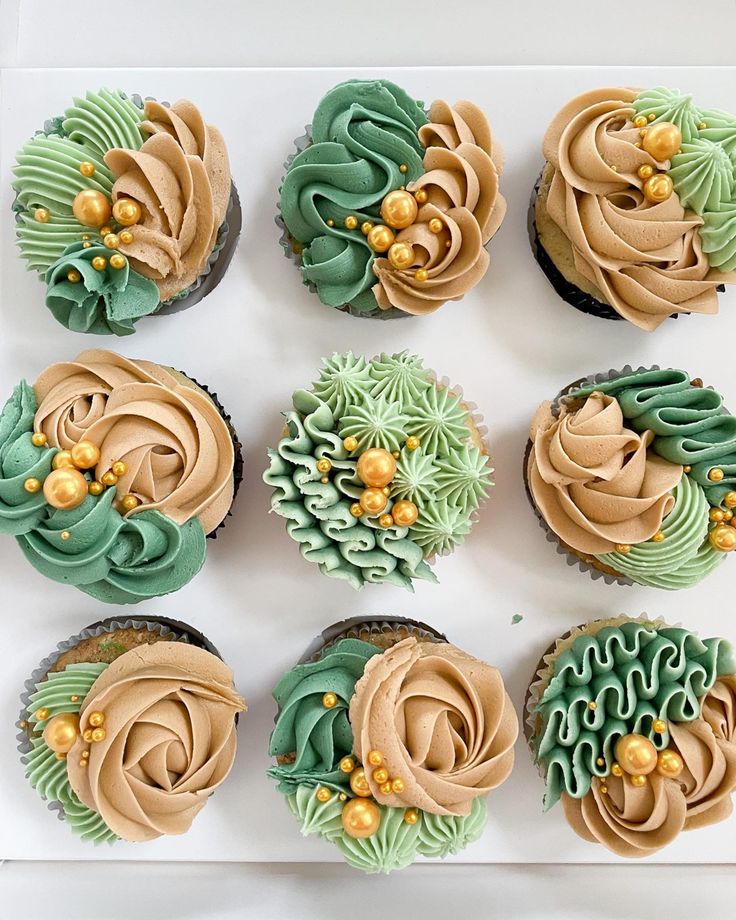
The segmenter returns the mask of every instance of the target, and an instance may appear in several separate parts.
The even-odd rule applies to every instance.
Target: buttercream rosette
[[[303,280],[324,304],[360,316],[384,318],[432,313],[448,301],[459,300],[479,282],[489,268],[487,245],[503,220],[507,204],[498,189],[503,160],[483,112],[471,102],[434,101],[427,111],[398,86],[386,80],[350,80],[333,87],[319,103],[305,137],[296,141],[297,153],[288,159],[281,187],[277,222],[283,228],[282,245],[299,266]]]
[[[672,590],[690,587],[705,578],[736,548],[736,419],[726,411],[721,394],[679,369],[629,368],[591,376],[566,388],[552,401],[541,404],[531,424],[525,464],[528,497],[550,539],[583,569],[610,582],[633,583]]]
[[[652,855],[673,841],[681,832],[724,821],[732,812],[732,795],[736,787],[736,740],[733,717],[736,705],[736,658],[729,642],[719,638],[700,640],[695,633],[680,627],[670,627],[660,620],[621,617],[580,626],[555,642],[542,660],[528,691],[525,729],[532,753],[546,784],[545,810],[560,802],[571,828],[586,841],[599,843],[620,856],[636,858]]]
[[[232,672],[209,641],[188,625],[163,618],[147,620],[104,620],[59,645],[57,651],[43,662],[27,682],[19,724],[19,746],[29,782],[81,839],[98,845],[123,840],[137,842],[186,833],[197,815],[229,773],[235,757],[237,713],[245,711],[245,702],[235,689]]]
[[[232,255],[239,231],[240,211],[224,139],[217,128],[207,123],[195,104],[183,99],[171,105],[104,89],[77,98],[61,117],[51,119],[19,151],[14,169],[15,211],[20,255],[47,285],[46,305],[57,320],[71,330],[99,334],[129,335],[141,317],[182,308],[198,301],[219,281]]]
[[[437,581],[431,566],[436,556],[450,553],[465,539],[490,488],[492,472],[480,417],[459,390],[424,368],[420,358],[405,352],[380,355],[370,360],[350,352],[325,358],[319,376],[309,391],[297,390],[293,395],[293,408],[285,413],[286,430],[276,449],[269,450],[269,465],[262,478],[274,489],[270,508],[285,519],[288,534],[299,544],[301,555],[328,576],[344,580],[357,589],[368,583],[389,583],[412,590],[413,580]]]
[[[179,371],[149,362],[129,359],[102,349],[84,351],[73,361],[48,366],[33,386],[21,380],[0,414],[0,531],[14,536],[25,557],[41,574],[110,603],[133,603],[180,589],[198,573],[206,556],[206,537],[214,535],[229,513],[242,473],[240,446],[228,417],[214,396]]]
[[[273,693],[279,708],[269,750],[278,762],[269,772],[299,822],[303,835],[315,834],[336,845],[349,865],[369,873],[388,872],[408,866],[417,856],[444,857],[457,852],[480,836],[487,820],[486,796],[508,778],[512,769],[519,723],[498,670],[464,653],[427,625],[404,619],[355,619],[328,629],[300,663],[282,677]]]
[[[610,319],[626,319],[648,332],[655,330],[666,318],[684,313],[712,314],[718,312],[718,294],[726,283],[736,283],[736,159],[736,117],[723,112],[698,107],[691,96],[661,87],[651,89],[601,88],[579,95],[560,110],[547,129],[542,146],[546,164],[532,199],[532,244],[537,260],[562,298],[584,312]]]

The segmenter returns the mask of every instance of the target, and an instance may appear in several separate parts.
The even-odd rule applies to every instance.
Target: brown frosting
[[[216,528],[226,515],[233,500],[234,449],[228,428],[210,397],[180,373],[149,362],[132,360],[98,348],[82,352],[74,362],[61,362],[48,367],[33,386],[39,402],[33,428],[47,435],[49,446],[67,450],[82,439],[92,441],[102,452],[95,473],[98,481],[116,460],[125,462],[128,470],[117,482],[117,495],[134,494],[143,503],[128,514],[155,508],[181,525],[196,515],[207,534]]]
[[[736,743],[736,676],[732,675],[719,678],[702,702],[701,716],[711,727],[716,737],[725,741]]]
[[[571,410],[565,403],[561,404],[558,417],[554,418],[549,402],[541,405],[532,423],[529,436],[533,442],[528,465],[528,482],[535,504],[549,526],[564,543],[579,553],[596,554],[614,551],[616,544],[635,544],[650,539],[660,528],[663,519],[675,503],[671,491],[680,481],[684,469],[646,450],[655,436],[650,430],[639,434],[624,427],[622,412],[616,398],[593,392],[580,408]]]
[[[437,815],[468,815],[475,797],[485,794],[505,781],[513,767],[513,746],[518,733],[518,721],[498,670],[445,643],[421,642],[411,636],[369,660],[351,701],[349,714],[358,759],[365,764],[369,751],[380,750],[390,779],[402,778],[404,785],[402,792],[382,793],[370,767],[365,770],[373,796],[382,804],[395,807],[415,807]]]
[[[215,788],[227,777],[236,753],[235,713],[245,710],[244,700],[234,691],[232,671],[212,653],[183,643],[169,642],[141,646],[122,655],[111,664],[92,685],[80,713],[80,735],[66,759],[70,784],[82,803],[100,814],[110,829],[125,841],[146,841],[165,834],[184,834]],[[105,739],[88,743],[83,740],[84,730],[95,727],[89,722],[91,713],[103,713]],[[82,766],[84,752],[89,752],[86,768]]]
[[[731,794],[736,787],[736,744],[717,737],[708,721],[702,718],[689,723],[669,723],[671,746],[679,752],[686,767],[677,779],[666,778],[655,772],[648,775],[646,785],[635,788],[626,776],[605,778],[606,794],[601,792],[601,780],[595,779],[590,791],[581,799],[575,799],[566,794],[562,794],[562,803],[568,821],[578,835],[589,841],[601,843],[616,854],[629,857],[640,857],[652,854],[672,841],[681,831],[709,825],[724,820],[732,811]]]
[[[213,127],[205,124],[199,111],[192,103],[182,100],[167,108],[150,100],[145,103],[143,130],[151,135],[138,151],[119,148],[108,151],[104,160],[116,177],[112,192],[113,202],[121,197],[132,197],[142,206],[142,219],[133,229],[133,242],[119,246],[137,272],[155,281],[160,290],[161,300],[165,301],[190,286],[201,272],[215,244],[217,232],[224,220],[230,193],[230,169],[227,151],[221,133]]]
[[[480,108],[469,102],[458,102],[454,107],[441,100],[433,103],[429,113],[430,122],[419,129],[419,136],[426,149],[423,161],[426,172],[407,188],[413,192],[422,189],[427,192],[427,202],[420,207],[415,223],[397,234],[396,241],[411,243],[415,252],[414,264],[405,270],[395,269],[387,258],[377,258],[372,265],[378,280],[373,290],[380,308],[396,307],[411,314],[431,313],[447,301],[460,299],[480,280],[487,270],[489,258],[484,247],[501,224],[507,205],[499,190],[499,175],[502,169],[502,159],[496,154],[495,161],[490,128]],[[445,226],[439,234],[431,233],[427,225],[432,218],[440,218]],[[428,270],[428,280],[419,283],[413,276],[419,267]]]
[[[636,144],[639,140],[639,130],[634,124],[636,91],[622,88],[605,88],[587,92],[568,103],[554,118],[545,135],[542,149],[551,169],[545,176],[549,186],[545,211],[571,245],[575,268],[619,314],[645,330],[652,331],[673,312],[717,313],[717,286],[729,277],[711,268],[702,248],[697,228],[704,222],[696,213],[684,210],[675,192],[663,203],[651,203],[645,199],[637,169],[644,164],[666,170],[669,161],[659,162]]]

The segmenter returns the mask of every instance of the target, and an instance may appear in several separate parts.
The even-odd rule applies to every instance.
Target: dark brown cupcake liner
[[[410,618],[401,617],[367,616],[358,616],[335,623],[323,630],[311,643],[297,664],[303,664],[318,660],[325,651],[343,639],[352,638],[368,642],[385,651],[404,639],[414,636],[422,641],[447,643],[447,637],[427,624]]]

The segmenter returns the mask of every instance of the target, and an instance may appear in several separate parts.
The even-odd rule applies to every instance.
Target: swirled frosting
[[[499,671],[447,644],[419,642],[411,636],[367,663],[349,707],[357,757],[364,763],[370,750],[380,751],[390,776],[403,779],[403,790],[385,794],[371,774],[367,775],[372,794],[380,803],[397,808],[415,807],[435,815],[468,815],[474,798],[487,793],[505,781],[513,767],[513,746],[518,733],[518,722]]]
[[[80,710],[80,734],[66,761],[70,784],[80,802],[99,814],[113,833],[129,841],[149,840],[165,834],[184,834],[213,791],[228,776],[236,751],[235,715],[246,708],[243,699],[234,691],[232,671],[208,651],[179,642],[163,642],[138,647],[120,656],[103,671],[87,693]],[[87,743],[82,737],[94,712],[104,713],[104,739]],[[84,751],[89,753],[84,770],[80,765]]]
[[[269,467],[262,477],[274,490],[270,507],[287,520],[287,531],[298,544],[304,558],[317,564],[324,574],[346,580],[357,589],[367,582],[390,583],[409,588],[413,579],[436,580],[426,560],[441,552],[450,552],[468,534],[477,508],[488,493],[492,472],[477,427],[461,397],[425,370],[420,359],[404,352],[392,356],[384,354],[369,362],[350,353],[327,358],[311,393],[299,389],[293,395],[293,409],[286,413],[287,431],[275,450],[269,450]],[[380,524],[381,514],[364,513],[357,517],[351,511],[365,488],[357,473],[359,456],[371,447],[391,451],[396,457],[396,473],[388,487],[385,516],[399,500],[415,503],[419,517],[412,526]],[[330,477],[317,467],[324,460],[329,461]],[[356,449],[345,447],[355,439]]]
[[[712,205],[719,193],[722,203],[730,181],[720,178],[733,170],[709,138],[688,140],[704,121],[695,122],[689,98],[656,91],[639,95],[632,89],[605,88],[587,92],[568,103],[554,118],[545,135],[543,149],[548,164],[537,206],[537,225],[540,241],[548,253],[557,253],[562,273],[626,319],[651,332],[669,316],[681,312],[712,313],[717,312],[717,286],[734,278],[717,270],[727,262],[729,256],[711,261],[699,236],[706,204]],[[633,121],[637,114],[651,114],[655,121],[674,121],[684,132],[683,154],[670,161],[657,161],[639,145],[639,130]],[[675,191],[664,202],[649,202],[642,192],[644,181],[637,171],[644,166],[671,170]],[[708,177],[702,176],[701,154],[706,156]]]
[[[506,204],[497,187],[502,160],[493,151],[490,129],[482,112],[470,102],[458,102],[454,107],[443,101],[434,102],[427,117],[420,103],[410,99],[402,89],[387,81],[351,81],[338,84],[324,97],[315,113],[307,148],[296,155],[289,165],[281,188],[280,209],[288,234],[301,245],[301,269],[304,280],[314,285],[321,300],[328,305],[374,315],[391,310],[412,314],[431,313],[448,300],[458,300],[479,281],[489,266],[485,245],[503,220]],[[422,190],[427,194],[412,225],[396,234],[396,241],[412,244],[414,253],[412,264],[400,270],[373,252],[359,227],[364,221],[380,222],[380,202],[389,191],[406,186],[411,193]],[[443,220],[442,233],[430,233],[429,223],[434,217]],[[416,270],[423,269],[429,274],[425,281],[415,279]],[[352,230],[344,226],[347,216],[358,221]]]

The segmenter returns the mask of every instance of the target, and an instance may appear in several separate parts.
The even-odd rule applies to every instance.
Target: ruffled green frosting
[[[353,752],[353,734],[348,718],[348,709],[357,681],[362,675],[368,660],[380,651],[377,647],[357,639],[343,639],[323,652],[319,660],[297,665],[284,675],[273,692],[279,711],[269,748],[270,756],[291,758],[288,762],[270,769],[268,774],[279,781],[279,790],[290,795],[301,782],[325,786],[338,791],[349,791],[348,776],[338,768],[340,760]],[[337,695],[337,705],[326,709],[322,700],[327,691]]]
[[[270,463],[263,480],[274,488],[271,508],[287,519],[287,532],[299,543],[302,555],[332,577],[342,578],[358,589],[366,582],[387,582],[409,588],[413,578],[436,579],[424,559],[453,548],[470,531],[472,514],[489,491],[491,471],[487,458],[470,440],[471,420],[459,397],[436,383],[417,357],[405,352],[368,361],[349,352],[326,360],[311,393],[299,390],[293,395],[293,410],[286,413],[288,433],[269,454]],[[397,470],[384,513],[389,513],[396,500],[411,499],[419,508],[419,520],[410,527],[381,527],[377,515],[352,516],[350,508],[360,497],[364,487],[357,475],[357,461],[364,450],[377,447],[397,453]],[[328,478],[317,469],[317,462],[326,457],[333,465]],[[409,436],[420,437],[420,447],[412,452],[404,445]],[[349,437],[357,438],[358,448],[349,452],[342,442]]]
[[[99,814],[81,803],[69,784],[66,761],[57,759],[54,752],[47,746],[41,734],[48,720],[61,713],[79,713],[90,688],[108,664],[103,663],[79,663],[69,665],[62,671],[49,673],[38,683],[30,697],[26,719],[38,734],[30,739],[31,750],[22,758],[27,767],[26,774],[32,785],[44,799],[58,804],[73,832],[83,839],[98,845],[104,842],[111,843],[118,839],[105,823]],[[48,710],[48,718],[40,722],[34,714],[40,709]]]
[[[722,639],[701,640],[694,634],[682,628],[661,627],[651,623],[632,620],[619,626],[607,626],[577,637],[569,648],[559,654],[552,663],[552,676],[534,711],[540,723],[531,740],[535,756],[544,768],[547,788],[544,806],[551,807],[563,792],[580,799],[589,791],[593,776],[607,777],[615,758],[615,746],[620,737],[630,733],[642,734],[650,739],[658,750],[667,747],[669,735],[653,733],[652,722],[657,719],[680,722],[692,721],[700,716],[700,698],[711,689],[719,675],[736,673],[736,661],[730,644]]]
[[[655,121],[668,121],[678,125],[683,136],[682,150],[672,157],[668,173],[673,181],[674,188],[683,206],[692,209],[703,218],[704,224],[699,230],[704,252],[708,255],[710,264],[724,272],[736,269],[736,221],[733,216],[736,205],[736,118],[730,114],[715,110],[701,110],[694,103],[691,96],[660,87],[641,92],[633,104],[637,112],[656,115]]]
[[[470,813],[466,816],[454,816],[436,815],[425,812],[420,812],[418,851],[421,855],[437,858],[443,858],[450,854],[455,855],[469,844],[479,839],[483,832],[487,821],[487,802],[484,796],[476,796],[472,801]]]
[[[417,179],[423,172],[423,148],[417,130],[428,121],[420,103],[413,100],[400,88],[391,82],[353,80],[338,85],[328,92],[317,108],[310,131],[310,145],[294,157],[288,167],[280,193],[280,210],[289,235],[303,245],[301,273],[305,282],[314,284],[323,303],[336,308],[351,304],[354,310],[369,313],[378,309],[371,287],[375,282],[372,267],[374,255],[359,227],[364,220],[378,221],[381,201],[388,192]],[[358,217],[358,227],[353,231],[345,229],[344,220],[349,214]],[[408,168],[404,174],[399,168],[402,163]]]
[[[106,334],[126,335],[134,332],[134,322],[141,317],[154,313],[160,305],[159,289],[154,282],[131,269],[126,258],[123,269],[112,268],[109,263],[110,252],[101,242],[85,249],[80,241],[69,246],[60,258],[47,271],[46,304],[56,319],[72,331]],[[91,263],[94,257],[104,257],[108,263],[103,271],[94,270]],[[69,271],[75,271],[82,277],[79,282],[68,281]]]
[[[325,803],[316,798],[316,787],[312,785],[300,784],[295,787],[294,791],[286,795],[286,801],[292,813],[299,822],[302,835],[306,836],[316,834],[329,840],[344,833],[342,826],[341,815],[343,804],[336,793]]]

